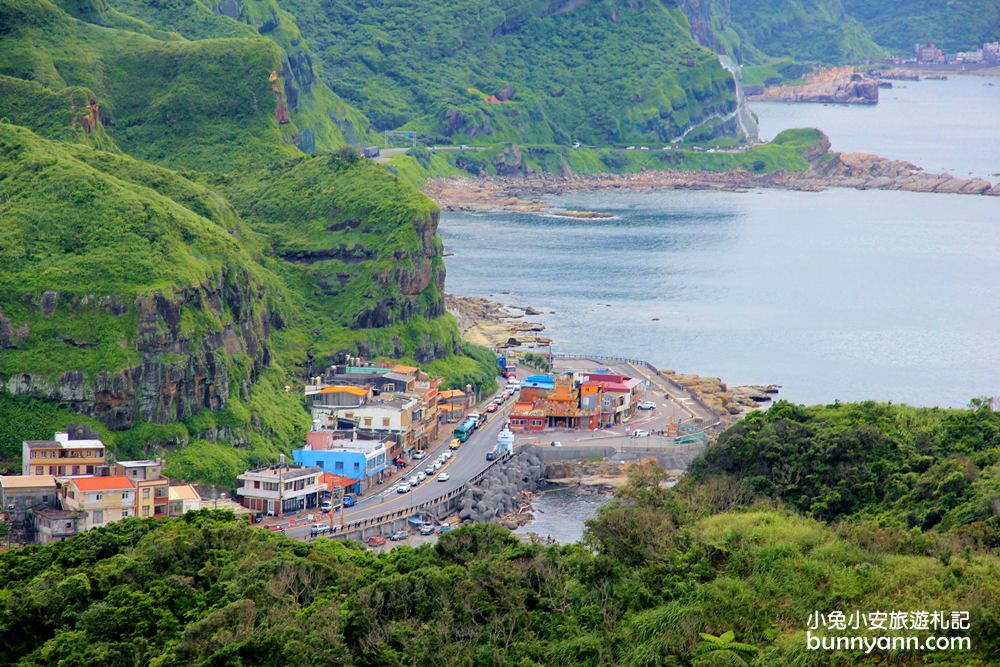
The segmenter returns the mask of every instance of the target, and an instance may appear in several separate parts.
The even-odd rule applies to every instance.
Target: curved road
[[[367,519],[427,502],[458,488],[487,467],[486,453],[496,447],[498,434],[507,420],[507,416],[515,401],[516,394],[498,411],[489,415],[487,422],[482,426],[457,450],[449,461],[437,472],[429,472],[430,467],[439,454],[448,450],[449,439],[428,451],[424,459],[413,462],[408,468],[405,476],[408,480],[421,471],[428,471],[427,479],[410,492],[401,494],[396,491],[402,477],[391,487],[360,498],[355,506],[347,509],[343,516],[344,523]],[[310,524],[286,528],[285,534],[297,540],[310,537]],[[446,471],[451,478],[446,482],[437,482],[437,475]],[[329,516],[317,515],[317,522],[328,523]],[[334,522],[339,525],[341,521],[341,513],[335,513]]]

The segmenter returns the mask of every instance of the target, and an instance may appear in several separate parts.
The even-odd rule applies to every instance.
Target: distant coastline
[[[980,178],[961,178],[946,174],[927,173],[917,166],[905,161],[888,159],[865,153],[833,153],[812,160],[808,171],[796,173],[782,171],[762,174],[740,170],[716,172],[669,170],[621,174],[607,173],[565,176],[538,174],[522,177],[457,177],[429,179],[424,191],[446,211],[503,211],[568,215],[540,198],[547,195],[596,190],[700,189],[731,191],[768,188],[806,191],[818,191],[835,188],[893,190],[945,194],[1000,196],[1000,185]]]

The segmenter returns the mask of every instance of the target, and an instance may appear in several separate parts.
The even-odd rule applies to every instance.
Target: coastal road
[[[495,448],[499,432],[508,421],[507,417],[516,399],[516,395],[504,403],[503,408],[489,415],[487,422],[456,450],[450,460],[439,471],[431,472],[430,467],[439,454],[447,450],[450,437],[427,452],[425,458],[414,462],[407,468],[406,479],[414,478],[421,471],[427,471],[427,478],[412,491],[400,494],[396,490],[403,477],[399,475],[392,486],[361,497],[356,505],[346,509],[343,515],[344,523],[368,519],[384,514],[424,503],[458,488],[484,469],[490,463],[486,459],[486,453]],[[307,539],[310,535],[309,523],[285,529],[285,535],[297,539]],[[451,478],[445,482],[437,482],[437,475],[446,471]],[[329,515],[316,514],[316,522],[329,523]],[[341,514],[335,512],[334,521],[337,525],[341,522]]]

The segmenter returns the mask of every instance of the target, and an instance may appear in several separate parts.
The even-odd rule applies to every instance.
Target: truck
[[[369,146],[362,149],[362,153],[363,157],[368,158],[372,158],[379,157],[380,153],[380,149],[375,146]]]
[[[453,431],[453,436],[461,442],[465,442],[478,426],[477,421],[473,419],[468,419]]]
[[[503,378],[508,379],[517,377],[517,368],[516,364],[512,362],[508,362],[506,366],[502,370],[501,374]]]

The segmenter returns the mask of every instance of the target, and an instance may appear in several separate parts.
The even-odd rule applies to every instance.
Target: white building
[[[321,496],[324,486],[319,480],[322,470],[317,467],[304,467],[282,463],[277,465],[248,471],[236,477],[239,485],[236,491],[242,505],[255,512],[278,516],[318,507],[321,501]]]

